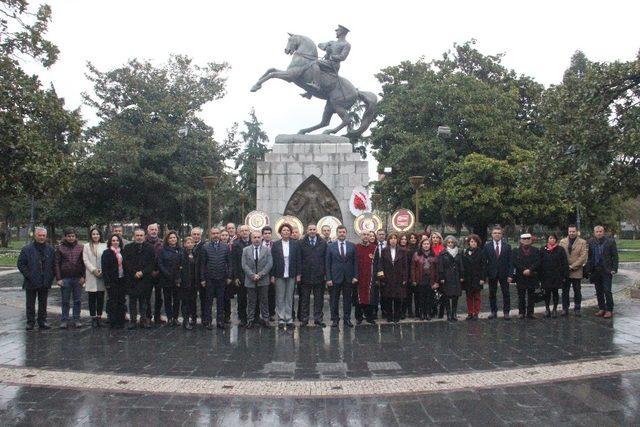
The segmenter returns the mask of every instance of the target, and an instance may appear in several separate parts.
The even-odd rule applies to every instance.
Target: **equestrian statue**
[[[285,49],[285,53],[293,56],[287,70],[268,69],[251,89],[252,93],[259,90],[264,82],[273,78],[281,79],[295,84],[305,91],[301,96],[309,99],[313,97],[327,100],[321,122],[317,125],[300,130],[298,134],[305,134],[330,125],[332,114],[337,114],[341,118],[341,122],[336,128],[324,130],[324,134],[334,134],[347,127],[347,135],[353,142],[367,129],[376,116],[377,104],[377,96],[371,92],[360,91],[354,87],[350,81],[338,75],[340,63],[346,59],[352,46],[346,40],[346,36],[349,30],[340,24],[336,30],[336,40],[318,44],[318,48],[326,52],[323,59],[318,59],[318,51],[314,42],[308,37],[289,33],[288,41]],[[365,105],[365,110],[357,128],[353,129],[352,116],[348,113],[357,101],[362,101]]]

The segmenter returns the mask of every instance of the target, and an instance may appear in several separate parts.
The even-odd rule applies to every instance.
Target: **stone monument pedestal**
[[[328,135],[277,135],[272,152],[265,154],[265,160],[257,163],[257,209],[268,213],[272,227],[277,220],[285,214],[297,216],[302,222],[305,230],[301,230],[301,234],[305,234],[308,222],[316,222],[323,216],[332,215],[338,217],[347,228],[349,241],[360,241],[354,230],[354,217],[349,210],[349,200],[354,188],[368,186],[368,162],[361,159],[361,154],[353,152],[352,146],[347,137]]]

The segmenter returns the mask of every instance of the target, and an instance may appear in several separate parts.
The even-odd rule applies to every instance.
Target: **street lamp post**
[[[424,176],[410,176],[409,180],[415,191],[415,200],[416,218],[414,228],[414,232],[417,228],[419,220],[419,190],[423,187],[424,183]]]
[[[211,231],[212,225],[212,200],[213,190],[219,178],[218,176],[203,176],[203,180],[208,192],[208,227],[207,232]]]

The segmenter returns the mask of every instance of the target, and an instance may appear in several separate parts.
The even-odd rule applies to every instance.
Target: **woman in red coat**
[[[388,322],[399,322],[402,309],[401,300],[406,298],[407,276],[407,253],[398,244],[398,234],[392,233],[388,236],[387,245],[383,250],[380,264],[383,274],[382,278],[384,285],[381,292],[385,298],[387,305]]]
[[[362,232],[362,242],[356,245],[356,256],[358,267],[358,282],[353,295],[353,300],[355,307],[355,314],[357,325],[361,324],[364,318],[367,322],[373,325],[376,323],[374,319],[374,308],[371,297],[372,269],[374,254],[376,250],[376,237],[374,232]]]
[[[421,320],[431,320],[431,316],[435,293],[432,286],[436,283],[438,265],[434,254],[431,249],[431,244],[429,239],[426,238],[421,241],[419,250],[413,254],[411,265],[411,277],[412,285],[416,290],[417,300],[416,313]]]

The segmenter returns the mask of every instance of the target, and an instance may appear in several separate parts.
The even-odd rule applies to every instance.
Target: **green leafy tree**
[[[79,165],[74,199],[83,201],[83,206],[77,206],[78,221],[83,218],[98,223],[106,223],[113,220],[134,219],[145,225],[154,221],[176,227],[186,222],[201,223],[206,216],[206,191],[201,178],[206,175],[216,175],[220,178],[215,192],[214,205],[214,218],[220,218],[234,180],[225,170],[224,161],[229,157],[232,150],[214,139],[212,128],[196,116],[203,105],[224,95],[225,80],[222,75],[228,66],[222,63],[210,63],[203,67],[193,64],[191,59],[185,56],[171,56],[166,64],[158,66],[136,60],[130,61],[124,66],[103,73],[89,63],[88,76],[94,86],[93,94],[85,94],[85,102],[97,111],[100,123],[88,130],[89,152]]]
[[[601,63],[590,61],[583,52],[578,51],[572,56],[570,66],[565,72],[562,82],[546,91],[541,107],[545,134],[545,157],[553,159],[549,169],[556,177],[570,184],[570,198],[576,212],[580,212],[589,225],[613,220],[610,212],[619,213],[621,197],[637,195],[640,190],[640,109],[638,102],[640,95],[640,61]]]
[[[246,207],[249,211],[256,208],[257,164],[258,161],[264,160],[264,155],[269,151],[266,144],[269,140],[267,135],[262,128],[262,123],[257,119],[254,108],[249,112],[249,119],[244,121],[245,130],[240,132],[243,148],[236,159],[235,166],[238,171],[239,181],[239,191],[248,198]]]
[[[27,56],[37,60],[47,67],[51,66],[57,59],[59,52],[58,48],[51,42],[44,37],[51,19],[51,9],[49,5],[45,4],[40,5],[36,11],[32,11],[27,0],[0,0],[0,52],[2,56],[17,59],[23,56]]]
[[[633,240],[637,239],[640,231],[640,196],[634,198],[626,200],[622,205],[622,218],[627,222],[633,227]]]
[[[0,167],[2,171],[0,178],[0,192],[2,199],[2,245],[7,245],[10,238],[10,230],[13,220],[24,218],[24,212],[15,209],[23,209],[25,200],[52,199],[59,197],[67,191],[71,185],[74,165],[81,153],[82,146],[79,142],[82,124],[79,112],[65,110],[64,100],[58,97],[54,87],[43,88],[37,77],[24,72],[20,65],[21,59],[32,58],[47,68],[57,60],[58,48],[44,37],[51,15],[51,8],[44,3],[34,12],[24,0],[0,0]]]
[[[529,77],[518,75],[501,64],[501,55],[482,55],[474,46],[475,42],[471,41],[460,45],[454,45],[454,50],[444,54],[441,59],[430,61],[405,62],[384,69],[377,76],[383,87],[383,98],[379,105],[381,118],[372,132],[371,143],[381,167],[392,166],[393,172],[376,185],[375,191],[381,193],[389,209],[414,206],[414,192],[408,182],[411,175],[425,175],[425,187],[420,198],[420,221],[424,223],[439,223],[448,222],[459,226],[463,224],[484,236],[486,226],[493,222],[514,223],[518,212],[501,210],[510,200],[495,201],[503,195],[512,196],[514,170],[530,169],[541,141],[542,129],[540,125],[538,107],[543,87]],[[528,185],[538,187],[544,192],[545,181],[530,173]],[[520,199],[521,209],[535,211],[536,199]],[[435,130],[440,126],[448,126],[451,131],[450,137],[439,137]],[[473,183],[479,194],[472,197],[465,185]],[[528,165],[518,165],[512,161],[528,158]],[[482,187],[484,178],[495,180],[488,184],[491,190]]]

